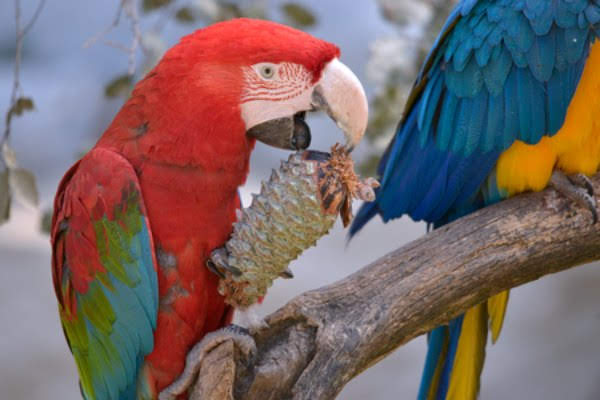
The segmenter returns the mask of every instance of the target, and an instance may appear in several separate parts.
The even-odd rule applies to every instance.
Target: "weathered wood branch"
[[[333,399],[349,380],[380,360],[399,346],[449,320],[492,295],[562,270],[600,259],[600,224],[592,225],[591,214],[550,189],[540,193],[526,194],[480,211],[452,223],[402,247],[336,283],[298,296],[266,319],[268,326],[254,333],[258,353],[248,361],[228,341],[215,349],[203,364],[193,398],[238,399]],[[596,192],[600,191],[600,175],[594,178]]]

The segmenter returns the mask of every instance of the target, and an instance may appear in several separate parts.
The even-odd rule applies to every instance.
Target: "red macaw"
[[[315,109],[324,109],[345,132],[349,148],[356,144],[364,132],[367,119],[367,104],[362,86],[352,72],[338,60],[340,53],[336,46],[289,27],[265,21],[239,19],[210,26],[183,38],[139,84],[93,149],[65,173],[56,195],[51,237],[53,249],[53,278],[63,329],[78,368],[82,395],[86,399],[153,399],[183,371],[187,351],[207,334],[230,323],[233,311],[217,291],[218,277],[204,266],[212,250],[223,245],[229,237],[240,201],[237,188],[245,182],[255,139],[287,149],[306,148],[311,137],[303,113]]]

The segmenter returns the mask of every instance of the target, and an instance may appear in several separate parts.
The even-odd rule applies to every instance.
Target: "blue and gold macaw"
[[[376,201],[363,206],[354,221],[351,234],[355,233],[377,213],[386,222],[405,214],[438,227],[483,207],[528,190],[540,191],[551,183],[560,190],[586,203],[596,219],[594,194],[584,176],[597,172],[600,162],[600,44],[596,39],[600,32],[600,0],[462,0],[451,14],[418,76],[395,136],[384,154],[379,166],[382,184],[378,191]],[[478,396],[489,328],[494,343],[501,331],[509,293],[504,292],[471,309],[448,324],[437,328],[428,334],[428,351],[418,399],[474,400]]]

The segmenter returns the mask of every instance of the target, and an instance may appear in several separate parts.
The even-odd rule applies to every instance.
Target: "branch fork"
[[[252,333],[258,350],[252,360],[245,360],[229,342],[218,346],[209,354],[212,361],[204,364],[198,377],[192,399],[208,398],[243,399],[333,399],[350,380],[406,342],[453,318],[493,295],[550,274],[600,259],[600,224],[592,224],[589,212],[550,189],[543,192],[521,195],[462,218],[392,252],[344,279],[333,284],[300,295],[266,318],[267,326]],[[591,180],[597,194],[600,187],[600,174]],[[214,389],[228,387],[221,397],[213,397]]]

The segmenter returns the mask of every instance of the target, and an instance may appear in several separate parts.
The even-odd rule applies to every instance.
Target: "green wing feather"
[[[158,303],[158,290],[154,249],[150,228],[135,171],[125,159],[112,151],[96,149],[87,155],[67,173],[59,188],[55,204],[52,238],[54,252],[53,261],[53,273],[55,289],[59,303],[59,311],[64,331],[78,368],[83,396],[87,399],[137,399],[138,378],[144,357],[153,350],[153,332],[156,326]]]

